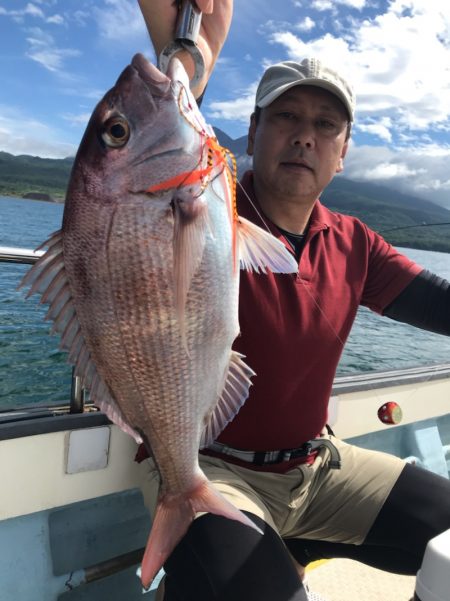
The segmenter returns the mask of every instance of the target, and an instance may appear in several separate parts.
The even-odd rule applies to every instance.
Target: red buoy
[[[378,410],[378,417],[380,421],[386,424],[399,424],[401,421],[403,416],[401,407],[395,402],[387,402],[381,406]]]

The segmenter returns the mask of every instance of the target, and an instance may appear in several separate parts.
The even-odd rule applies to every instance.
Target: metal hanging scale
[[[170,61],[175,54],[181,50],[185,50],[189,52],[193,60],[195,67],[194,75],[190,82],[191,89],[195,88],[202,78],[205,70],[205,65],[203,56],[196,43],[199,34],[202,16],[202,12],[198,8],[191,0],[182,0],[176,27],[175,39],[165,47],[159,56],[158,61],[159,68],[163,73],[167,73],[168,68]]]

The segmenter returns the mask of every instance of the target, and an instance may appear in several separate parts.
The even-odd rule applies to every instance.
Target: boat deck
[[[412,601],[414,596],[415,576],[405,576],[388,573],[349,559],[332,559],[332,560],[313,563],[307,570],[307,578],[310,590],[320,595],[326,601]]]

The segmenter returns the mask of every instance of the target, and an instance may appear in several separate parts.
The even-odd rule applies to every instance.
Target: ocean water
[[[25,291],[15,289],[30,266],[6,263],[0,263],[0,411],[13,407],[43,404],[57,404],[67,402],[70,396],[71,376],[71,368],[66,362],[66,354],[58,350],[58,337],[49,335],[50,323],[43,321],[47,308],[38,304],[38,296],[25,301]],[[0,197],[0,246],[10,246],[34,249],[52,233],[60,228],[63,210],[63,205],[37,201]]]
[[[29,266],[0,263],[0,411],[14,407],[41,404],[55,404],[69,401],[71,369],[66,363],[66,354],[58,350],[58,336],[49,335],[50,324],[43,320],[47,308],[37,303],[37,295],[26,301],[24,291],[15,289]],[[430,333],[379,316],[362,307],[359,312],[339,365],[338,374],[348,374],[450,362],[450,338]],[[60,228],[64,206],[45,202],[0,197],[0,246],[15,246],[33,249],[43,242],[52,232]],[[450,254],[409,249],[401,249],[404,253],[424,267],[450,280]]]

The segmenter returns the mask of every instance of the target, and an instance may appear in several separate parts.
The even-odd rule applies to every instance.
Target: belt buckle
[[[303,447],[305,451],[305,456],[310,456],[313,450],[313,446],[310,442],[306,442],[303,446]]]
[[[303,457],[307,457],[311,455],[313,451],[313,446],[310,442],[306,442],[300,447],[294,450],[294,449],[289,452],[289,456],[294,458]]]
[[[279,451],[277,459],[277,462],[289,461],[292,457],[294,459],[300,457],[305,457],[310,456],[313,450],[313,446],[309,441],[300,447],[296,449],[287,449]]]

